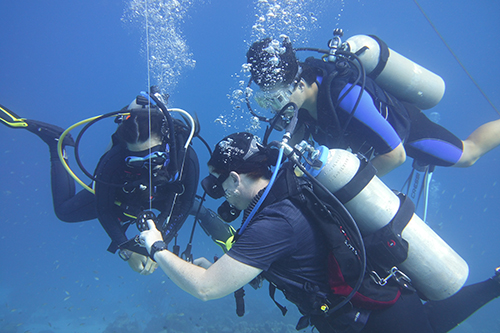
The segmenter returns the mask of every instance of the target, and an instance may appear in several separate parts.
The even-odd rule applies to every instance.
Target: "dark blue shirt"
[[[285,199],[269,205],[256,215],[227,254],[232,258],[246,264],[263,270],[264,277],[275,284],[280,289],[284,291],[286,297],[293,302],[303,311],[308,308],[307,300],[311,295],[303,289],[305,284],[310,287],[317,286],[322,293],[329,293],[328,276],[326,263],[328,254],[324,239],[318,228],[311,224],[307,216],[289,200]]]

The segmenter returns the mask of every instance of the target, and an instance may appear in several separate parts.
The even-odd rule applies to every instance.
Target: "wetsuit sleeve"
[[[355,133],[358,138],[364,138],[367,143],[374,147],[377,154],[385,154],[395,149],[401,142],[397,133],[391,125],[381,114],[374,104],[372,97],[365,91],[362,96],[359,104],[355,110],[350,123],[347,129]],[[361,90],[361,86],[354,86],[352,90],[340,101],[339,105],[342,110],[349,114],[343,115],[345,119],[349,118],[353,111]],[[338,96],[342,96],[352,85],[348,83]]]
[[[121,177],[123,174],[123,164],[124,158],[123,154],[124,148],[120,145],[114,147],[101,158],[95,172],[97,181],[95,187],[96,209],[99,221],[106,232],[113,241],[107,250],[113,253],[117,250],[119,245],[127,241],[126,232],[127,227],[121,225],[117,210],[118,208],[115,203],[116,199],[116,191],[120,188],[111,184],[119,184],[123,181]]]
[[[199,163],[197,155],[193,148],[189,145],[187,152],[186,165],[186,169],[183,176],[184,192],[181,197],[179,204],[179,208],[178,212],[183,215],[187,217],[195,199],[199,181]]]
[[[175,204],[170,221],[167,227],[163,230],[164,234],[164,241],[168,244],[182,227],[188,216],[194,201],[198,185],[199,177],[199,164],[197,156],[193,148],[188,146],[185,164],[181,179],[182,187],[182,194],[176,199]],[[167,216],[170,211],[171,203],[173,199],[174,193],[172,192],[165,198],[166,206],[160,209],[162,211],[161,220]],[[183,153],[180,152],[179,157],[179,161],[182,161]],[[179,191],[179,189],[173,189],[176,187],[172,187],[172,191]]]

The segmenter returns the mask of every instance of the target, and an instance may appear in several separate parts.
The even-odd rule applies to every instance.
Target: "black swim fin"
[[[20,117],[10,110],[2,105],[0,105],[0,120],[6,125],[12,128],[24,128],[40,137],[40,138],[50,146],[56,144],[60,136],[64,131],[64,129],[55,125],[50,124],[35,120],[28,119]],[[65,146],[74,146],[75,143],[70,133],[65,136],[63,144]]]
[[[25,120],[27,119],[21,118],[16,114],[7,108],[0,104],[0,121],[6,125],[12,128],[24,128],[28,127],[28,125]]]

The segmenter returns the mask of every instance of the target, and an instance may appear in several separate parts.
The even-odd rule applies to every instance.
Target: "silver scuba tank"
[[[387,47],[382,41],[366,35],[357,35],[347,39],[348,50],[353,53],[360,51],[358,55],[365,69],[367,75],[375,76],[375,82],[383,88],[401,100],[411,103],[424,110],[431,108],[438,104],[445,92],[445,83],[443,79],[437,75]],[[386,54],[386,62],[384,65],[384,58],[380,54]]]
[[[468,276],[468,264],[444,241],[426,224],[414,213],[400,236],[409,243],[408,258],[397,266],[400,270],[411,278],[413,286],[430,300],[442,300],[456,293],[464,284]],[[367,236],[388,224],[394,217],[398,211],[400,204],[400,198],[384,184],[378,177],[374,176],[354,197],[344,204],[357,223],[363,236]],[[360,160],[353,154],[345,150],[322,147],[321,152],[317,159],[323,162],[323,167],[315,171],[315,178],[333,193],[341,189],[353,179],[360,169]]]

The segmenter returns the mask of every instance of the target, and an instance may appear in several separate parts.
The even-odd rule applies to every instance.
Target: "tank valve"
[[[328,46],[330,50],[328,57],[328,61],[331,62],[335,62],[336,58],[336,54],[337,50],[342,43],[341,38],[343,35],[343,30],[339,28],[335,28],[333,32],[333,38],[328,42]]]

